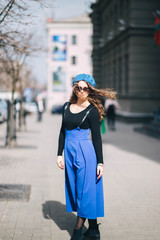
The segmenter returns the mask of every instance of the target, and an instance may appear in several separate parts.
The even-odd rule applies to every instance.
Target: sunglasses
[[[80,86],[76,86],[75,89],[80,92],[83,90],[85,92],[89,92],[89,88],[87,87],[83,87],[83,88]]]

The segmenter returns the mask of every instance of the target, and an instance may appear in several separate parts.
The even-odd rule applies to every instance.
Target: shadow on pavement
[[[37,149],[37,146],[35,145],[17,145],[13,147],[9,147],[7,146],[6,148],[5,144],[3,147],[1,144],[0,148],[3,149]]]
[[[13,148],[24,149],[37,149],[37,146],[35,145],[18,145]]]
[[[45,219],[52,219],[61,230],[67,230],[70,235],[71,236],[73,232],[73,228],[75,227],[76,221],[76,215],[72,213],[66,213],[66,206],[60,202],[56,201],[46,201],[42,206],[43,215]],[[84,230],[88,229],[85,226],[84,225]]]
[[[134,131],[134,127],[139,125],[133,124],[129,124],[121,123],[117,122],[117,127],[116,131],[109,131],[107,127],[106,129],[106,133],[102,136],[102,140],[104,144],[109,144],[119,148],[127,152],[135,153],[146,158],[157,162],[160,163],[159,152],[159,140],[142,134]]]

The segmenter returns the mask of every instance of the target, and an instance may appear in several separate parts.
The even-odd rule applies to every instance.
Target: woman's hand
[[[98,164],[97,167],[97,179],[99,180],[103,174],[103,164]]]
[[[64,170],[64,161],[62,156],[58,156],[57,159],[56,164],[57,162],[58,167]]]

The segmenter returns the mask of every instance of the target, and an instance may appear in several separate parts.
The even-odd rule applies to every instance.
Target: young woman
[[[100,121],[103,119],[104,109],[101,102],[102,97],[111,98],[116,99],[116,93],[109,90],[95,89],[95,81],[93,77],[87,74],[78,74],[73,81],[73,89],[70,101],[64,104],[62,118],[62,124],[59,137],[58,154],[57,161],[58,167],[65,170],[65,182],[66,204],[66,208],[67,212],[77,211],[77,221],[71,240],[94,239],[100,240],[100,234],[97,222],[97,217],[104,217],[103,184],[102,176],[103,172],[103,167],[102,144],[100,130]],[[83,237],[82,228],[86,219],[88,219],[89,227]],[[62,156],[63,150],[64,148],[65,168],[63,157]],[[92,142],[90,139],[89,134],[91,130]]]

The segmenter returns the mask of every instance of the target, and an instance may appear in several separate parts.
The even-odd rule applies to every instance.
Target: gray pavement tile
[[[42,237],[42,233],[40,232],[33,232],[32,236],[35,238],[36,237],[40,237],[41,238]]]
[[[23,235],[23,237],[28,238],[26,237],[31,238],[33,234],[32,232],[28,230],[29,231],[24,230]]]
[[[8,236],[4,236],[2,240],[13,240],[13,237]],[[0,240],[1,240],[1,239],[0,238]]]
[[[42,237],[37,236],[39,237],[35,236],[34,236],[33,235],[32,240],[42,240]]]
[[[23,239],[23,235],[15,235],[13,238],[13,240],[22,240]]]
[[[32,240],[32,236],[24,236],[23,234],[22,240]]]

